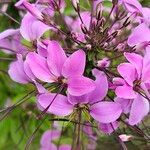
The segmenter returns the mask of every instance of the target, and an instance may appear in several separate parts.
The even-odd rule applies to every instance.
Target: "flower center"
[[[133,88],[136,92],[137,91],[140,89],[141,80],[135,80],[133,83]]]

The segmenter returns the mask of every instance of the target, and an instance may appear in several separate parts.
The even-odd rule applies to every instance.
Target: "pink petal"
[[[79,96],[75,96],[68,94],[68,100],[71,104],[75,105],[76,104],[85,104],[89,102],[88,95],[88,94],[83,95]]]
[[[27,13],[22,20],[20,30],[20,32],[23,37],[24,38],[29,41],[33,41],[39,39],[46,31],[50,29],[50,27],[46,25],[42,22],[33,17],[31,14]]]
[[[137,79],[137,73],[135,68],[132,64],[128,63],[123,63],[119,65],[117,69],[119,73],[126,81],[130,86],[133,86],[133,82]]]
[[[128,41],[127,41],[129,46],[134,46],[138,44],[142,44],[141,43],[150,41],[150,30],[146,24],[143,23],[141,24],[135,28],[131,34],[128,39]]]
[[[144,21],[149,27],[150,23],[150,8],[146,7],[143,7],[142,11],[143,13],[142,12],[144,19]]]
[[[129,113],[131,106],[132,102],[134,101],[130,99],[125,99],[117,97],[114,99],[115,102],[120,104],[124,113]]]
[[[129,119],[129,124],[131,125],[135,125],[137,124],[148,114],[149,110],[149,104],[148,100],[143,97],[142,96],[138,94],[136,98],[135,98],[131,107],[131,109]]]
[[[45,58],[35,53],[31,52],[30,54],[29,52],[26,58],[26,62],[29,66],[33,74],[39,79],[46,82],[54,82],[54,78],[50,72],[48,68],[47,63]]]
[[[62,67],[62,72],[63,76],[68,77],[77,76],[81,76],[84,72],[85,65],[86,59],[85,52],[83,50],[79,50],[73,53],[73,54],[69,56],[64,64],[63,69]]]
[[[143,57],[142,56],[135,53],[124,53],[124,54],[126,58],[136,69],[138,74],[138,78],[142,77],[141,76],[143,64]]]
[[[67,58],[65,53],[64,51],[58,42],[54,41],[50,41],[48,45],[48,56],[47,61],[49,68],[53,74],[55,74],[57,76],[61,76],[62,69],[63,65]]]
[[[69,78],[67,82],[68,84],[68,90],[69,94],[76,96],[80,96],[88,93],[94,90],[95,89],[95,85],[93,80],[90,79],[83,76],[79,77]]]
[[[11,63],[9,68],[8,72],[12,80],[13,80],[20,83],[25,84],[29,82],[30,80],[26,74],[24,70],[24,63],[22,59],[22,57],[18,57],[18,60],[14,62]]]
[[[115,122],[104,124],[106,123],[99,123],[99,129],[103,132],[107,134],[111,134],[113,132],[119,127],[119,124],[116,120]]]
[[[139,0],[122,0],[127,10],[131,13],[137,12],[140,13],[142,12],[142,5],[137,1]]]
[[[90,103],[96,102],[102,100],[103,100],[107,93],[108,89],[108,83],[106,75],[104,74],[105,73],[96,69],[93,69],[92,72],[93,74],[96,78],[95,82],[94,80],[96,86],[95,90],[90,93],[89,95],[89,99]]]
[[[146,83],[150,83],[150,75],[149,77],[150,71],[150,52],[148,51],[147,51],[144,57],[143,64],[143,68],[142,77],[142,81]]]
[[[50,94],[41,94],[38,98],[38,104],[43,110],[47,108],[47,106],[49,106],[51,104],[51,105],[47,111],[49,113],[50,113],[60,116],[66,116],[71,114],[73,110],[73,105],[71,105],[68,101],[67,97],[62,95],[60,95],[60,94],[56,96],[56,95],[57,94],[48,93]],[[55,99],[55,95],[56,97]],[[51,103],[52,102],[52,105]]]
[[[37,89],[39,94],[49,93],[49,91],[43,86],[39,83],[35,81],[34,82],[34,83]],[[39,107],[40,107],[40,106],[39,105]]]
[[[91,116],[96,120],[102,123],[110,123],[116,121],[120,116],[122,112],[121,105],[117,103],[113,102],[101,102],[97,103],[91,106],[90,111]]]
[[[8,29],[0,33],[0,40],[5,38],[9,36],[13,36],[15,34],[19,33],[19,29]]]
[[[21,8],[25,8],[28,12],[36,18],[40,20],[43,20],[43,16],[42,13],[37,9],[39,8],[36,8],[34,4],[31,4],[27,1],[29,0],[20,0],[14,5],[17,7],[21,9]]]
[[[46,147],[44,146],[49,146],[52,141],[53,140],[54,140],[60,137],[61,133],[59,130],[46,130],[48,131],[44,132],[44,134],[43,134],[40,142],[41,146]]]
[[[121,86],[118,86],[115,91],[116,95],[121,98],[128,99],[134,99],[136,96],[136,92],[134,92],[133,88],[129,86],[125,85]]]
[[[28,63],[27,62],[26,60],[24,63],[24,70],[27,76],[32,80],[36,79],[35,78],[35,77],[30,68]]]

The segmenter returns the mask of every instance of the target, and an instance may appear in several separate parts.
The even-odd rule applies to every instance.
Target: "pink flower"
[[[131,107],[129,119],[129,123],[132,125],[134,125],[140,122],[143,118],[143,117],[147,115],[149,111],[149,103],[147,99],[137,93],[140,92],[144,92],[149,98],[149,93],[146,85],[150,83],[150,78],[149,73],[150,69],[149,64],[150,56],[148,52],[144,57],[134,53],[125,53],[125,56],[129,63],[123,63],[118,66],[118,71],[123,78],[124,80],[117,87],[115,92],[118,97],[126,99],[134,99],[132,104]]]
[[[69,94],[68,93],[68,97],[59,94],[56,97],[54,102],[53,100],[56,94],[48,93],[50,94],[41,94],[38,98],[38,104],[42,110],[46,109],[49,104],[50,104],[52,100],[53,102],[51,106],[47,111],[48,113],[52,113],[59,116],[65,116],[69,115],[73,112],[74,108],[83,108],[84,110],[85,106],[88,110],[90,115],[96,120],[102,123],[108,123],[116,121],[120,116],[122,111],[121,106],[119,103],[112,102],[108,102],[102,101],[106,95],[108,90],[108,86],[107,79],[104,73],[99,71],[97,69],[93,69],[93,74],[96,78],[95,82],[96,86],[96,89],[93,91],[87,94],[80,96],[73,96]]]
[[[34,75],[39,79],[45,82],[57,82],[67,86],[67,90],[70,94],[79,96],[87,93],[90,92],[95,89],[95,85],[92,80],[88,78],[83,76],[85,65],[86,57],[84,51],[80,50],[79,50],[75,52],[67,58],[66,54],[65,53],[59,44],[55,41],[50,41],[48,47],[48,51],[47,49],[48,54],[47,59],[43,57],[38,54],[32,52],[27,55],[26,61],[30,67]]]

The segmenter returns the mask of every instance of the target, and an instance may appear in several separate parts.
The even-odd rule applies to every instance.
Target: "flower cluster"
[[[112,6],[108,7],[103,0],[95,0],[90,3],[86,11],[82,10],[80,6],[80,2],[76,0],[72,0],[71,4],[73,11],[70,16],[66,14],[65,10],[68,4],[63,0],[38,0],[34,3],[31,3],[26,0],[20,0],[15,5],[23,15],[19,29],[8,29],[0,34],[0,48],[6,52],[16,56],[16,60],[10,63],[8,73],[12,80],[22,84],[32,84],[35,88],[37,92],[36,98],[37,100],[37,109],[42,110],[42,115],[50,114],[67,119],[79,123],[78,130],[82,130],[80,125],[83,121],[87,125],[97,124],[98,129],[104,133],[109,134],[116,130],[122,122],[130,126],[134,126],[139,124],[149,112],[150,88],[150,27],[150,9],[142,6],[137,0],[113,0],[108,3]],[[52,142],[61,136],[59,130],[52,129],[45,132],[41,140],[41,150],[57,149],[56,145]],[[81,150],[80,131],[76,140],[77,147],[73,147]],[[84,131],[85,135],[95,138],[92,134],[91,128]],[[59,150],[65,149],[71,149],[71,145],[59,145]],[[90,149],[95,149],[95,143],[94,146]]]

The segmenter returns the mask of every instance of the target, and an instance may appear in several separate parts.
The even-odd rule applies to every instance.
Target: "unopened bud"
[[[81,29],[84,34],[87,34],[88,32],[88,31],[85,25],[83,24],[81,24]]]
[[[125,142],[129,141],[133,139],[133,136],[131,135],[121,134],[123,135],[119,135],[119,137],[121,140],[121,141]]]
[[[86,47],[87,50],[91,50],[91,46],[92,48],[91,44],[87,44]]]
[[[72,0],[72,4],[76,10],[78,8],[79,0]]]
[[[102,58],[104,59],[98,61],[97,64],[98,67],[101,68],[109,67],[110,63],[111,62],[107,59],[109,58],[104,57],[106,58]]]
[[[45,19],[43,17],[43,15],[36,7],[25,0],[21,0],[14,5],[17,7],[23,6],[23,7],[31,14],[35,17],[40,20],[41,20]]]

